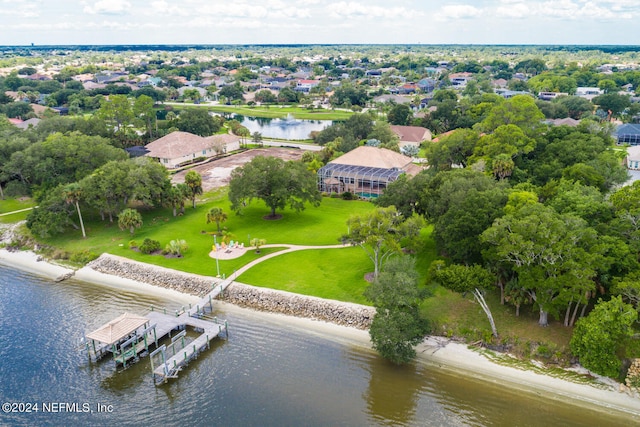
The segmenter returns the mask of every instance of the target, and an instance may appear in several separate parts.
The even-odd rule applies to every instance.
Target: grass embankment
[[[508,347],[512,353],[525,358],[540,358],[550,362],[559,363],[569,355],[568,345],[574,328],[565,327],[558,321],[550,317],[550,326],[541,328],[538,323],[538,311],[531,306],[522,306],[520,312],[520,316],[515,316],[515,308],[510,305],[500,305],[499,290],[486,293],[485,298],[492,312],[500,338],[492,341],[489,321],[479,304],[469,296],[465,297],[459,294],[440,287],[434,287],[434,297],[426,299],[421,306],[422,314],[430,320],[436,334],[441,335],[463,337],[469,342],[482,341]]]
[[[21,221],[25,219],[29,212],[27,209],[35,206],[37,204],[30,198],[22,198],[17,198],[19,199],[11,198],[7,198],[4,200],[0,200],[0,223],[9,223]],[[14,212],[16,211],[23,211],[21,212]]]

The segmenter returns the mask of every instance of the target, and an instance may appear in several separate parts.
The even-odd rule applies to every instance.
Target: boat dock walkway
[[[86,348],[91,358],[93,349],[93,359],[97,360],[110,352],[116,364],[125,367],[131,360],[137,361],[144,352],[150,352],[149,346],[155,343],[155,349],[150,355],[152,376],[155,384],[165,382],[171,378],[177,378],[178,372],[210,345],[210,341],[217,337],[228,336],[228,323],[211,316],[213,309],[213,301],[234,281],[231,278],[213,283],[212,290],[195,304],[168,314],[166,309],[157,310],[154,306],[145,316],[137,316],[126,313],[106,324],[86,337],[93,345],[86,344]],[[198,337],[188,343],[185,328],[188,326],[201,333]],[[172,331],[183,330],[171,338],[171,343],[158,346],[158,341],[166,337],[171,337]]]

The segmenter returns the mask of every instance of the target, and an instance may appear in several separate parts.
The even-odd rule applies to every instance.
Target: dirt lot
[[[224,186],[229,183],[231,171],[237,167],[241,166],[258,156],[269,156],[278,157],[287,160],[297,160],[301,158],[304,151],[299,149],[275,148],[270,148],[252,149],[244,152],[220,159],[192,168],[198,172],[202,177],[203,190],[206,191]],[[177,183],[183,183],[186,170],[173,175],[172,182]]]

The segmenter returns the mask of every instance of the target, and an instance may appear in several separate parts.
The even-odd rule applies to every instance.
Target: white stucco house
[[[207,137],[203,137],[193,134],[187,132],[175,131],[144,146],[148,151],[145,156],[157,159],[162,165],[169,169],[174,169],[202,157],[207,158],[215,157],[217,155],[234,151],[240,149],[240,137],[228,134],[220,134]]]

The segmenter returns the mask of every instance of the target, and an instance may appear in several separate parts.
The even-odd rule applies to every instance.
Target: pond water
[[[306,120],[296,119],[290,116],[283,118],[262,118],[236,115],[235,118],[253,134],[255,132],[260,132],[263,137],[290,140],[303,140],[310,139],[310,133],[314,131],[320,131],[333,124],[333,121],[327,120]]]

